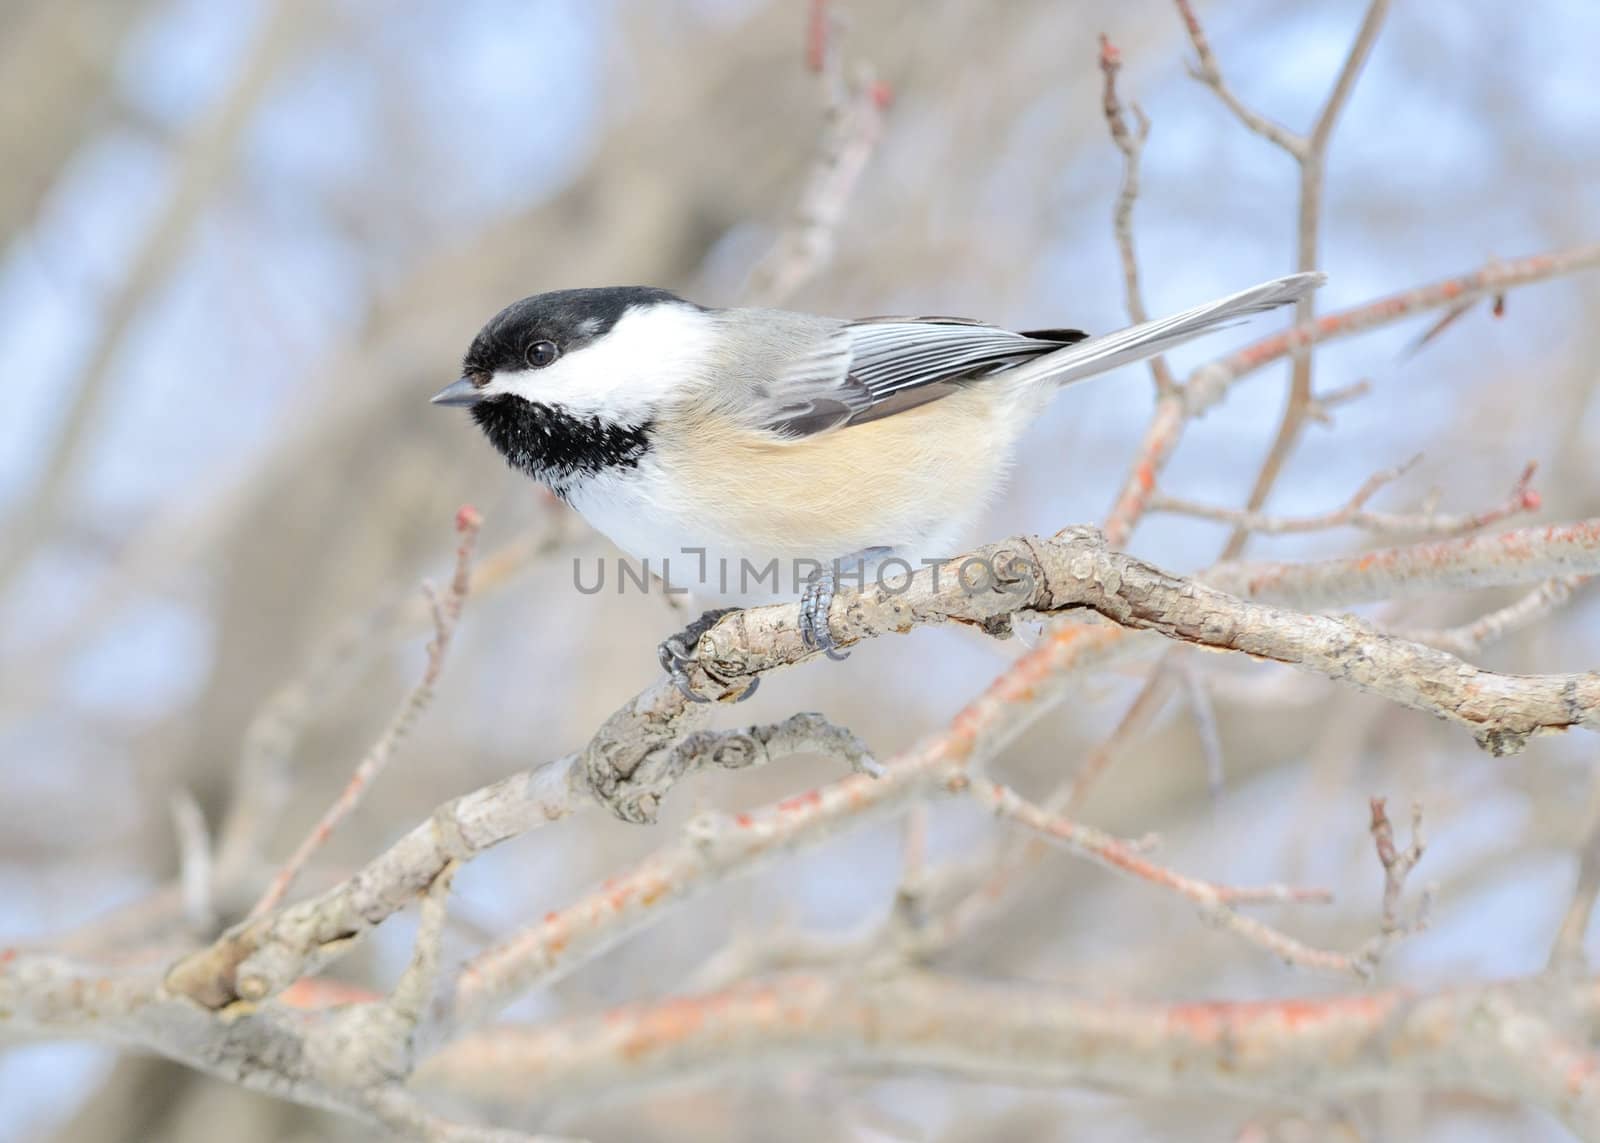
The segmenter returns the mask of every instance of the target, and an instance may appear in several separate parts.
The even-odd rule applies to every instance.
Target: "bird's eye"
[[[546,340],[534,342],[529,348],[526,355],[527,363],[532,367],[539,368],[547,366],[556,360],[559,355],[559,350],[553,342]]]

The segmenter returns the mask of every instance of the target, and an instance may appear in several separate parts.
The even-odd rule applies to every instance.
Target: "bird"
[[[698,597],[754,599],[800,593],[800,634],[806,648],[840,658],[827,618],[842,566],[881,567],[888,560],[933,562],[951,555],[1005,480],[1018,441],[1059,389],[1307,296],[1326,280],[1318,271],[1282,277],[1163,318],[1093,337],[1078,329],[1011,330],[968,318],[929,316],[844,319],[773,308],[703,306],[655,286],[567,288],[528,296],[505,307],[479,330],[463,357],[460,377],[431,398],[436,405],[466,408],[489,442],[513,468],[541,483],[645,567],[667,568]],[[732,608],[720,606],[659,645],[658,659],[688,698],[706,701],[688,687],[685,669],[701,634]],[[781,590],[781,570],[794,569],[793,591]]]

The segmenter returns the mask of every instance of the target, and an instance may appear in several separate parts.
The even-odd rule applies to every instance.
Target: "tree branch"
[[[834,974],[797,973],[747,982],[722,991],[626,1006],[537,1027],[499,1026],[463,1039],[422,1065],[417,1083],[461,1097],[538,1106],[639,1087],[710,1069],[802,1060],[835,1066],[913,1069],[978,1080],[1095,1087],[1151,1096],[1210,1093],[1260,1098],[1337,1099],[1388,1091],[1466,1092],[1491,1098],[1528,1100],[1590,1134],[1599,1126],[1596,1077],[1575,1067],[1583,1054],[1544,1031],[1526,1008],[1523,981],[1421,993],[1399,990],[1252,1002],[1217,1001],[1175,1005],[1086,1000],[1051,988],[989,984],[918,972],[880,979],[847,970]],[[1594,1031],[1596,986],[1587,981],[1555,1000]]]

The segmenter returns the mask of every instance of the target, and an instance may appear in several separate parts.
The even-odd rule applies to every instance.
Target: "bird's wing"
[[[1054,351],[1086,337],[1080,330],[1057,330],[1020,333],[965,319],[942,317],[887,317],[861,319],[839,327],[779,376],[760,415],[764,428],[794,439],[889,415],[948,394],[956,383],[980,378]]]
[[[772,387],[760,411],[763,427],[793,439],[886,416],[943,396],[959,385],[1015,369],[1017,383],[1068,384],[1159,353],[1247,317],[1296,302],[1317,289],[1326,279],[1320,272],[1305,272],[1270,281],[1179,313],[1090,339],[1076,329],[1015,333],[980,323],[950,318],[875,318],[844,324],[796,361]]]

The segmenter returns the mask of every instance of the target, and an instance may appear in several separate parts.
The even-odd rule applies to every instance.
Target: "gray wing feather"
[[[1075,329],[1017,333],[961,318],[868,318],[837,327],[775,380],[760,416],[762,427],[787,437],[801,437],[875,419],[934,400],[965,384],[999,374],[1014,382],[1071,383],[1156,354],[1257,313],[1295,302],[1323,284],[1324,274],[1302,273],[1271,281],[1189,310],[1090,339]]]
[[[934,318],[874,318],[848,323],[831,334],[817,350],[798,361],[779,378],[773,392],[777,402],[763,426],[787,436],[801,436],[889,415],[948,394],[951,382],[974,379],[1057,350],[1084,335],[1075,331],[1054,331],[1045,339],[960,319]]]

